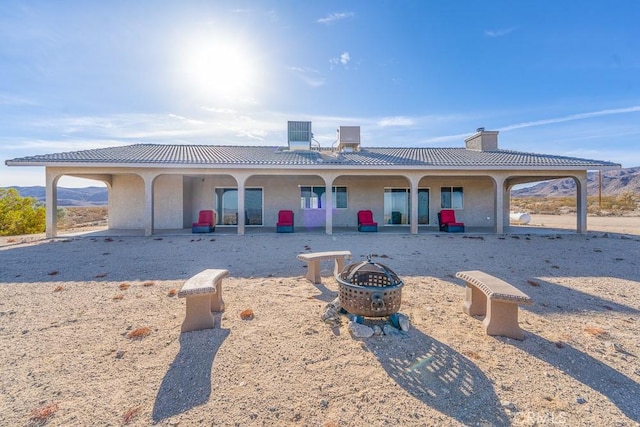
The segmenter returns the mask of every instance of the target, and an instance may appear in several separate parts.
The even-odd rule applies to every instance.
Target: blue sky
[[[268,1],[3,1],[0,5],[0,186],[45,184],[44,168],[6,167],[3,161],[18,157],[138,143],[250,145],[286,145],[287,120],[312,121],[314,136],[322,145],[332,145],[339,125],[360,125],[364,146],[463,147],[465,138],[479,127],[500,131],[499,148],[613,161],[625,167],[640,166],[640,2],[635,0],[603,1]],[[93,181],[62,180],[60,186],[95,185]]]

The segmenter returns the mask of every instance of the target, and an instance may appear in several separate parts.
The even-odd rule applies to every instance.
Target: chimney
[[[466,149],[478,151],[489,151],[498,149],[498,143],[497,141],[498,131],[485,131],[485,127],[482,127],[477,129],[476,133],[469,137],[465,139]]]

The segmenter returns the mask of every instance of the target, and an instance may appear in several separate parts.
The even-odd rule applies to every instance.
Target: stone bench
[[[350,259],[352,255],[350,251],[331,251],[327,252],[306,253],[297,255],[297,259],[303,261],[307,262],[307,271],[306,278],[313,284],[321,284],[320,269],[320,261],[331,260],[335,260],[334,272],[334,276],[340,273],[344,268],[344,263],[345,259]]]
[[[466,296],[463,311],[470,316],[485,315],[483,325],[488,335],[495,335],[508,337],[520,340],[524,339],[524,333],[518,323],[518,306],[522,304],[530,305],[534,303],[531,298],[516,288],[504,281],[481,271],[462,271],[456,273],[456,277],[466,282]]]
[[[178,293],[178,298],[186,298],[186,314],[181,328],[181,332],[186,332],[214,328],[214,317],[212,312],[219,312],[224,311],[224,303],[222,299],[222,279],[230,274],[228,270],[220,269],[207,269],[188,279]]]

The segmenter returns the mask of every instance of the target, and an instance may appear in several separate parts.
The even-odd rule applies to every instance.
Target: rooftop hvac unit
[[[360,126],[340,126],[338,130],[338,151],[358,151],[360,148]]]
[[[311,148],[312,135],[311,128],[311,122],[295,121],[288,121],[288,144],[290,150],[310,150]]]

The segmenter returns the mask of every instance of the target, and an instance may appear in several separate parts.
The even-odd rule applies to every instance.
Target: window
[[[347,187],[333,187],[332,198],[333,196],[333,207],[339,209],[347,209]]]
[[[325,187],[303,186],[300,187],[301,193],[301,209],[318,209],[323,208],[324,203],[324,199]]]
[[[441,208],[446,209],[463,209],[463,187],[441,187]]]
[[[218,213],[218,225],[238,225],[238,190],[235,188],[216,188],[215,193],[215,207]],[[263,192],[262,188],[245,188],[245,225],[263,225]]]
[[[245,191],[245,225],[263,225],[263,193],[262,188],[247,188]]]
[[[301,209],[324,209],[326,204],[325,193],[325,186],[300,186],[301,202]],[[332,189],[332,197],[333,207],[341,209],[347,208],[347,187],[334,187]]]
[[[223,225],[237,225],[238,199],[238,193],[236,188],[216,188],[216,209],[218,212],[218,224]]]
[[[418,188],[418,225],[429,225],[429,188]]]

